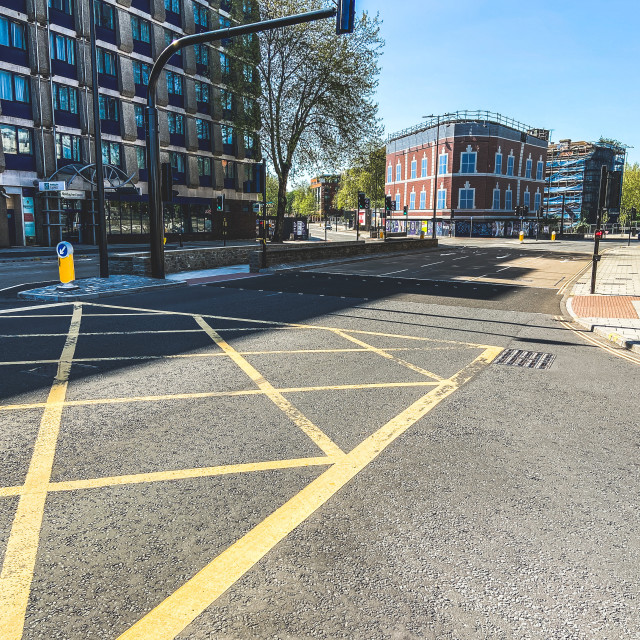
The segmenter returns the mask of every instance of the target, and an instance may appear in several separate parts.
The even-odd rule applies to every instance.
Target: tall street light
[[[439,163],[439,149],[440,117],[444,118],[456,115],[452,113],[447,113],[440,115],[432,115],[423,116],[423,118],[437,118],[437,135],[435,159],[435,173],[433,195],[433,210],[432,233],[432,239],[436,239],[436,222],[437,200],[437,191],[438,193],[437,183]]]

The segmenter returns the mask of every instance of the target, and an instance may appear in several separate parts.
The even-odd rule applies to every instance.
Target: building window
[[[108,51],[99,47],[96,48],[98,73],[112,76],[116,76],[116,56],[114,52]]]
[[[119,142],[102,141],[102,160],[104,164],[110,164],[118,167],[121,166],[121,146]]]
[[[82,162],[81,141],[80,136],[68,134],[57,133],[55,137],[56,151],[56,157],[61,160],[71,160],[77,162]]]
[[[415,192],[413,192],[410,194],[410,198],[409,209],[411,210],[415,210],[415,206],[416,196]]]
[[[180,14],[180,0],[164,0],[164,4],[165,10],[176,14]]]
[[[245,82],[250,83],[253,81],[253,68],[252,66],[247,64],[243,64],[243,77]]]
[[[244,141],[245,149],[249,150],[253,150],[255,146],[255,135],[252,133],[245,133],[244,136]]]
[[[207,8],[202,5],[198,3],[194,2],[193,4],[194,20],[196,25],[199,25],[207,29],[209,25],[209,12]]]
[[[513,210],[512,196],[512,192],[509,188],[505,193],[505,208],[508,212]]]
[[[4,154],[9,154],[32,155],[32,145],[31,130],[26,128],[2,124],[0,127],[0,134],[2,141]]]
[[[169,155],[172,168],[179,173],[185,173],[185,158],[184,154],[176,152],[170,152]]]
[[[541,205],[541,195],[538,191],[534,196],[534,211],[536,211],[536,212],[540,209]]]
[[[514,156],[510,155],[508,158],[507,171],[507,176],[513,176],[514,174]]]
[[[73,15],[73,0],[48,0],[48,6],[64,13],[68,15]]]
[[[197,102],[209,103],[210,99],[210,89],[208,84],[195,80],[195,88],[196,98]]]
[[[426,176],[427,178],[427,158],[423,157],[421,164],[421,177],[425,178]]]
[[[65,111],[74,114],[78,114],[78,93],[76,88],[55,83],[53,83],[53,89],[54,107],[56,110]]]
[[[8,20],[6,17],[0,17],[0,45],[15,48],[26,51],[25,28],[24,24]]]
[[[22,102],[29,102],[29,87],[27,77],[16,74],[6,71],[0,71],[0,99],[9,101]]]
[[[396,182],[402,181],[401,180],[401,165],[399,162],[396,166]]]
[[[387,183],[391,183],[393,180],[393,170],[391,165],[390,164],[387,168]]]
[[[146,156],[146,151],[145,147],[136,146],[136,155],[137,165],[138,169],[147,169]]]
[[[495,156],[495,173],[498,174],[502,174],[502,153],[496,153]]]
[[[99,98],[99,104],[100,120],[109,120],[117,122],[119,121],[118,99],[110,96],[100,95]]]
[[[525,191],[523,195],[524,197],[523,202],[524,206],[529,207],[530,207],[530,193],[527,191]]]
[[[538,161],[537,166],[536,180],[541,181],[543,180],[544,165],[543,161]]]
[[[234,141],[233,138],[233,128],[228,125],[221,125],[222,137],[222,143],[226,145],[232,145]]]
[[[133,60],[132,64],[133,66],[134,84],[139,85],[143,85],[145,86],[149,84],[149,77],[151,69],[149,64],[144,63],[136,60]]]
[[[196,126],[197,138],[201,140],[211,140],[211,122],[198,118],[196,118]]]
[[[439,189],[437,193],[437,208],[440,209],[445,209],[446,205],[446,193],[447,195],[446,189]]]
[[[50,32],[50,51],[52,60],[56,60],[70,64],[75,64],[75,43],[73,39],[56,33]]]
[[[532,173],[532,160],[527,158],[526,163],[525,178],[529,178],[530,180]]]
[[[175,113],[171,111],[167,112],[168,125],[169,133],[174,134],[184,135],[184,116],[181,114]]]
[[[101,0],[94,0],[94,17],[96,26],[112,30],[114,30],[114,9],[112,5],[106,3]]]
[[[439,154],[438,172],[441,176],[442,175],[447,173],[448,165],[448,154]]]
[[[135,104],[134,106],[136,125],[139,128],[144,128],[145,126],[144,110],[144,106],[140,104]]]
[[[229,28],[231,27],[231,23],[229,19],[221,15],[219,17],[219,28],[222,29]]]
[[[411,179],[415,179],[417,176],[417,162],[414,158],[411,163]]]
[[[222,76],[225,77],[230,74],[230,61],[228,56],[224,53],[220,53],[220,68]]]
[[[475,189],[467,188],[460,188],[459,191],[459,204],[458,208],[463,209],[474,209],[474,203]]]
[[[500,209],[500,204],[501,196],[500,189],[494,189],[493,192],[493,202],[492,207],[495,211]]]
[[[150,43],[150,22],[135,15],[131,15],[131,23],[133,39],[140,42]]]
[[[179,73],[175,73],[172,71],[167,71],[167,92],[174,95],[178,96],[182,96],[182,77]]]
[[[209,59],[208,55],[209,51],[209,47],[204,44],[200,45],[194,45],[196,63],[204,65],[209,65]]]
[[[242,101],[243,99],[243,105],[244,113],[248,116],[254,115],[255,109],[255,101],[251,98],[243,96]]]
[[[395,197],[395,204],[396,208],[395,209],[396,211],[400,211],[400,196],[398,193]]]
[[[426,192],[423,190],[420,194],[420,209],[424,210],[425,208],[426,210]]]
[[[198,172],[199,176],[211,176],[211,159],[206,157],[197,157]]]
[[[461,173],[467,174],[476,172],[476,159],[477,155],[476,152],[463,152],[461,155]]]

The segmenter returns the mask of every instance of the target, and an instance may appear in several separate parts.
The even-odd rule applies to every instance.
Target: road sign
[[[48,182],[39,182],[39,191],[47,192],[52,191],[61,191],[65,190],[67,185],[65,181],[50,181]]]
[[[56,252],[58,257],[59,275],[60,281],[64,284],[72,282],[75,278],[73,255],[73,246],[68,242],[62,241],[56,247]]]
[[[65,258],[69,256],[69,255],[73,255],[73,246],[68,242],[64,241],[59,243],[56,247],[56,251],[59,258]]]
[[[86,195],[86,192],[81,190],[62,190],[60,193],[60,197],[67,199],[85,199]]]

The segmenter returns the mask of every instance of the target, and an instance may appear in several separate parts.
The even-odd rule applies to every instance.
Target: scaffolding
[[[564,218],[569,225],[594,217],[597,207],[601,165],[605,164],[612,171],[623,171],[627,146],[602,141],[596,142],[562,140],[558,143],[551,143],[548,148],[546,170],[545,203],[546,214],[550,216],[561,217],[564,209]]]

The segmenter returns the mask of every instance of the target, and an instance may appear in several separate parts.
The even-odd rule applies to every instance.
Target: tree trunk
[[[282,242],[283,238],[283,220],[285,215],[287,204],[287,188],[289,169],[284,169],[279,177],[278,188],[277,205],[276,218],[273,241],[278,242]]]

